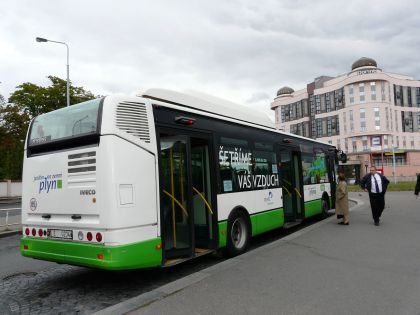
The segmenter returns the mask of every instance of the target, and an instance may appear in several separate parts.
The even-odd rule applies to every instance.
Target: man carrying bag
[[[389,181],[386,177],[381,174],[377,172],[376,166],[371,166],[369,174],[365,175],[361,181],[361,188],[365,191],[369,193],[369,196],[372,214],[375,226],[379,226],[379,221],[385,206],[385,198],[384,198]]]

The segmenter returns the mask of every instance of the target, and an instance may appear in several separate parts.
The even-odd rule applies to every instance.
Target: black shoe
[[[375,226],[379,226],[379,224],[380,226],[379,221],[375,221],[374,224]]]
[[[337,219],[342,219],[344,216],[345,215],[337,214]]]
[[[337,223],[340,225],[349,225],[349,222],[346,223],[342,222]]]

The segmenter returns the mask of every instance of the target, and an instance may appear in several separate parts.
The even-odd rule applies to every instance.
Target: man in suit
[[[417,179],[415,188],[414,193],[416,196],[416,198],[418,198],[420,190],[420,173],[418,174],[417,175]]]
[[[369,174],[365,175],[361,181],[361,188],[365,191],[369,193],[369,196],[372,214],[375,226],[379,226],[380,218],[385,206],[385,194],[389,181],[386,177],[381,174],[377,172],[376,166],[371,166]]]

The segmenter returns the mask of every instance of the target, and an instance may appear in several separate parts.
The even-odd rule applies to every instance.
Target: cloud
[[[316,77],[323,75],[335,76],[350,71],[351,64],[361,56],[373,57],[385,71],[405,74],[420,78],[420,66],[417,60],[420,43],[417,31],[420,27],[420,3],[416,1],[338,1],[332,0],[318,1],[296,0],[282,1],[270,0],[262,2],[239,0],[225,1],[217,4],[213,1],[119,1],[103,0],[56,2],[53,7],[48,0],[26,1],[7,1],[2,7],[4,14],[0,22],[0,93],[7,96],[17,85],[28,81],[41,84],[49,74],[65,78],[65,47],[56,44],[34,42],[37,36],[68,42],[70,49],[70,78],[75,85],[82,86],[96,94],[135,93],[142,88],[153,87],[200,90],[245,105],[270,111],[270,104],[279,88],[287,84],[297,90],[303,88]]]

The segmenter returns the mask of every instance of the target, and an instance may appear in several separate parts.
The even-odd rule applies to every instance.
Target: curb
[[[252,250],[236,257],[228,259],[222,262],[164,285],[155,289],[124,301],[94,313],[93,315],[105,315],[124,314],[138,310],[145,306],[151,304],[203,280],[211,276],[240,263],[245,260],[249,256],[257,254],[265,250],[279,246],[303,235],[335,219],[335,215],[295,232],[275,241]],[[365,203],[358,199],[350,199],[357,204],[348,210],[353,210],[361,206]]]
[[[13,230],[9,231],[0,231],[0,238],[3,238],[19,234],[22,234],[22,231],[20,230]]]

